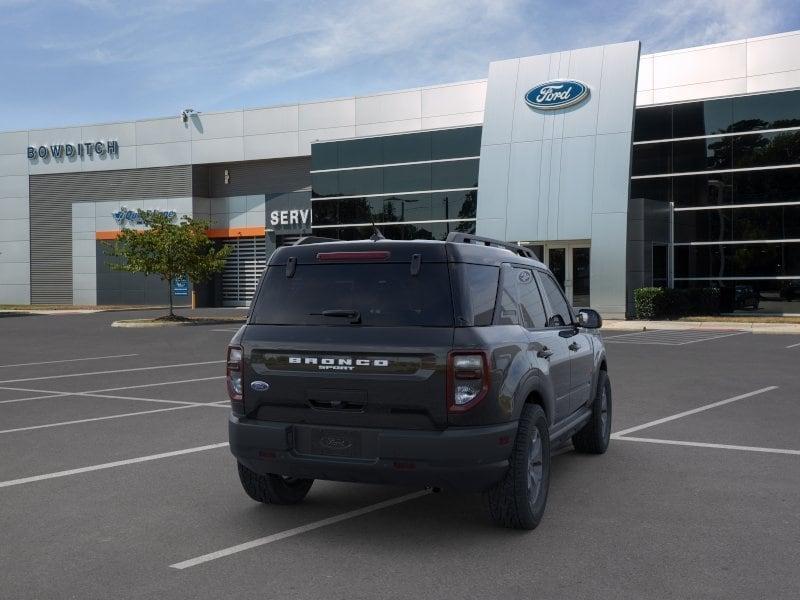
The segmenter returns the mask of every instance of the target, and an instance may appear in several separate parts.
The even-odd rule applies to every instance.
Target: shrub
[[[664,301],[664,288],[647,287],[645,288],[639,288],[634,290],[635,317],[642,320],[648,320],[658,318],[662,313]]]
[[[693,315],[712,315],[720,313],[720,294],[717,288],[674,289],[649,287],[634,289],[635,318],[640,320],[661,319],[670,319]]]

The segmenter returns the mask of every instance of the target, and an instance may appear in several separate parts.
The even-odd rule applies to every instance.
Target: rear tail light
[[[487,355],[484,351],[455,351],[448,354],[448,411],[453,412],[462,412],[470,409],[483,399],[488,392],[490,380],[489,363]]]
[[[226,379],[228,392],[234,411],[239,410],[243,407],[242,402],[242,350],[240,346],[229,346],[227,350],[226,371]]]

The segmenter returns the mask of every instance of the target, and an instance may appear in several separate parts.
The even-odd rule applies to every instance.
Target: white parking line
[[[0,384],[7,383],[12,383],[55,379],[88,376],[109,374],[141,371],[194,366],[198,366],[224,363],[224,360],[214,360],[201,362],[161,365],[146,367],[140,367],[102,371],[55,375],[5,380],[0,380]]]
[[[217,402],[196,402],[149,398],[126,396],[119,395],[99,394],[85,392],[73,394],[75,395],[93,398],[102,398],[126,400],[161,403],[173,404],[189,406],[217,406]]]
[[[800,455],[800,450],[746,446],[723,444],[696,442],[650,438],[628,437],[616,435],[612,437],[616,440],[658,444],[684,446],[730,450],[747,451],[754,452],[780,454],[796,455]]]
[[[118,396],[103,394],[103,392],[119,391],[149,387],[153,387],[219,379],[225,379],[224,375],[165,382],[133,385],[129,386],[84,391],[68,392],[53,390],[47,390],[28,388],[0,386],[0,390],[6,390],[38,393],[43,395],[21,398],[0,401],[0,404],[23,402],[23,401],[45,399],[61,397],[73,395],[80,396],[115,398],[131,400],[137,400],[153,402],[160,402],[182,404],[198,404],[197,402],[182,401],[123,396]],[[218,404],[214,403],[198,403],[201,404]]]
[[[431,494],[430,490],[422,490],[341,514],[277,533],[256,539],[194,558],[170,565],[171,568],[180,570],[199,565],[214,560],[298,535],[343,521],[357,517]]]
[[[51,398],[55,398],[72,395],[68,393],[59,393],[53,392],[42,395],[4,400],[0,401],[0,404],[5,404],[16,403],[31,400],[47,399]],[[4,388],[4,387],[0,389],[19,391],[30,391],[28,390],[13,388]]]
[[[800,343],[795,343],[797,344],[790,345],[786,347],[786,349],[797,348],[795,347],[800,347]]]
[[[720,406],[770,391],[778,389],[778,386],[769,386],[751,392],[709,404],[670,416],[659,419],[633,427],[612,434],[612,438],[617,439],[627,434],[681,418],[687,416],[708,410]]]
[[[216,332],[236,332],[239,330],[237,329],[211,329],[211,331]]]
[[[90,390],[84,393],[96,393],[134,389],[149,387],[155,387],[165,385],[169,385],[207,381],[217,379],[224,379],[226,375],[217,375],[219,376],[214,376],[181,380],[157,383],[139,384],[131,386],[118,387],[114,388],[109,388],[94,390]]]
[[[31,426],[2,430],[0,430],[0,434],[3,434],[64,426],[69,425],[115,419],[154,413],[184,409],[205,406],[202,404],[197,404],[193,403],[188,405],[172,406],[165,408],[127,413],[84,419],[60,422]]]
[[[685,329],[681,330],[649,330],[639,331],[618,335],[603,337],[610,343],[618,343],[652,345],[664,345],[675,346],[715,340],[744,334],[749,332],[742,330],[715,330],[693,329]]]
[[[133,354],[126,354],[91,357],[67,359],[25,363],[10,364],[0,365],[0,368],[6,368],[42,365],[86,361],[120,358],[139,356],[139,354]]]
[[[100,470],[112,468],[145,462],[204,451],[229,446],[228,442],[219,443],[180,450],[139,457],[73,469],[35,476],[0,482],[0,488],[14,486],[34,482],[80,474]]]

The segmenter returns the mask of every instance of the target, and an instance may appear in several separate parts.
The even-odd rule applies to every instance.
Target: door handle
[[[537,357],[548,359],[553,355],[553,351],[549,350],[548,347],[544,346],[539,350],[537,352]]]
[[[568,347],[570,351],[576,351],[580,349],[580,345],[573,341]]]

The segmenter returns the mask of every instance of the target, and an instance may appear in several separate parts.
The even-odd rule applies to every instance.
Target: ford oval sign
[[[558,80],[539,84],[528,91],[525,95],[524,100],[530,107],[540,110],[555,110],[575,105],[585,100],[589,94],[589,89],[587,85],[578,81],[570,80]]]
[[[269,384],[263,381],[256,380],[251,382],[250,386],[252,390],[259,392],[263,392],[269,390]]]

